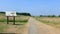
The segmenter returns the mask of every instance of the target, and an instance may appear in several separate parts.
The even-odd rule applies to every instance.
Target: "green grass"
[[[29,20],[27,19],[23,20],[15,20],[17,22],[27,22]],[[4,19],[0,19],[0,22],[6,22],[8,20]],[[10,20],[8,21],[13,22],[14,20]]]
[[[16,23],[17,22],[28,22],[27,18],[26,20],[15,20]],[[0,19],[0,22],[7,22],[7,20],[5,19]],[[9,20],[9,22],[13,22],[14,20]]]
[[[2,33],[4,28],[4,26],[0,26],[0,33]]]
[[[8,20],[2,19],[0,19],[0,22],[6,22]]]
[[[17,22],[28,22],[28,20],[15,20],[16,23]],[[13,22],[14,20],[9,20],[9,22]]]

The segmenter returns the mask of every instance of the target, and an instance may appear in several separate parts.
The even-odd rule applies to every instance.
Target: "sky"
[[[45,15],[60,15],[60,0],[0,0],[0,11],[11,11],[24,12],[29,13],[34,16]]]

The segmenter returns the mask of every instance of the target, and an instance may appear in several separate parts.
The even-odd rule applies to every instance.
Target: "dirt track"
[[[60,34],[60,31],[57,29],[51,26],[42,23],[42,22],[37,21],[36,19],[32,18],[29,19],[29,23],[31,23],[32,25],[30,25],[30,31],[29,31],[29,34],[34,34],[35,33],[35,34]],[[33,25],[35,25],[33,26]],[[34,26],[36,26],[34,27]],[[33,27],[32,26],[33,26]],[[33,29],[33,30],[32,30]],[[35,30],[36,29],[36,30]],[[31,32],[32,31],[32,32]]]

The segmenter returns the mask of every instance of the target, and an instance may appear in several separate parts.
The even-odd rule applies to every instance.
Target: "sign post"
[[[14,21],[13,26],[15,23],[15,16],[13,17],[14,19]]]
[[[7,24],[9,24],[9,17],[13,17],[13,24],[15,24],[15,17],[17,16],[15,11],[6,11],[5,14],[6,12],[7,20]]]
[[[7,24],[9,24],[9,17],[7,15]]]

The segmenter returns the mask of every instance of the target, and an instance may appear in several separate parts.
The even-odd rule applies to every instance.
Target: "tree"
[[[59,18],[60,16],[60,15],[58,16]]]
[[[27,16],[31,16],[31,14],[29,13],[17,13],[17,15],[22,15]]]
[[[43,15],[40,15],[41,18]]]
[[[57,17],[54,15],[52,15],[52,17]]]

